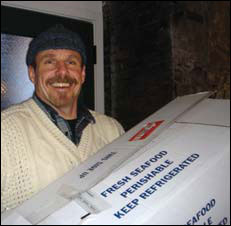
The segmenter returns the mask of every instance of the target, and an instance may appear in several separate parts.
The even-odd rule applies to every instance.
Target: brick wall
[[[229,27],[230,7],[230,2],[188,1],[184,2],[178,1],[105,1],[103,4],[104,20],[105,66],[105,93],[106,113],[118,119],[122,124],[126,130],[130,128],[163,106],[177,96],[208,90],[218,90],[214,98],[230,98],[229,86],[230,64],[230,31]]]
[[[230,99],[230,27],[230,2],[220,1],[214,1],[210,2],[206,1],[199,1],[195,3],[190,1],[186,1],[178,4],[178,11],[171,17],[171,31],[172,53],[173,76],[174,82],[174,97],[208,90],[217,92],[212,96],[215,98],[221,98]]]

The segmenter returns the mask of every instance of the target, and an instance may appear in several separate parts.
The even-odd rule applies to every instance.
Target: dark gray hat
[[[37,53],[44,50],[53,49],[68,49],[76,51],[82,56],[83,64],[87,65],[86,64],[87,59],[86,54],[85,46],[83,42],[78,34],[67,29],[62,26],[64,25],[55,25],[55,26],[43,32],[36,37],[30,42],[26,58],[26,63],[28,66],[34,63]]]

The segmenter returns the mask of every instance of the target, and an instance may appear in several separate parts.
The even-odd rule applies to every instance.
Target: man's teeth
[[[64,88],[68,87],[71,85],[68,83],[53,83],[52,85],[53,87]]]

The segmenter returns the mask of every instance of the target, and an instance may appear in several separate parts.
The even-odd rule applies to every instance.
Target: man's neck
[[[70,107],[70,106],[57,108],[53,106],[50,105],[51,107],[55,109],[60,116],[67,120],[72,120],[77,118],[77,104],[74,104],[74,105]]]
[[[68,106],[69,107],[64,107],[58,108],[52,105],[46,101],[42,99],[35,93],[34,96],[35,94],[35,96],[41,103],[49,108],[54,109],[52,110],[56,112],[56,114],[57,114],[66,120],[72,120],[77,118],[77,101],[73,104],[74,105],[70,107]]]

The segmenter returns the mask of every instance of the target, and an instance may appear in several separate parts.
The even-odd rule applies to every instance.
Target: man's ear
[[[31,65],[29,65],[28,70],[29,78],[34,85],[35,83],[35,70],[33,66]]]

